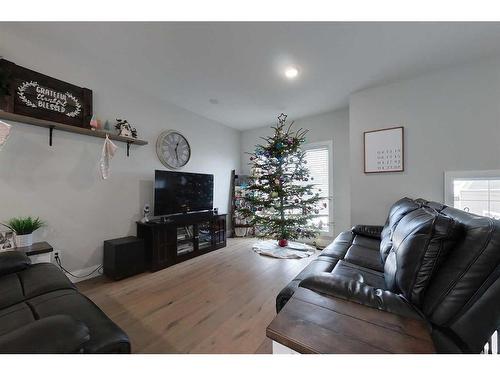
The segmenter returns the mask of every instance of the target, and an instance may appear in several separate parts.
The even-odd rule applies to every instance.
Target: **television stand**
[[[137,237],[144,239],[144,246],[146,267],[152,272],[157,271],[181,262],[226,246],[226,214],[215,215],[212,211],[205,211],[170,216],[163,221],[155,221],[143,223],[137,221]]]

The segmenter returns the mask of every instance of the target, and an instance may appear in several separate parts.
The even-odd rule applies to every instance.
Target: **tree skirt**
[[[277,241],[273,240],[267,240],[263,241],[260,241],[254,244],[252,248],[257,254],[273,257],[275,258],[290,259],[304,258],[314,254],[315,248],[311,246],[302,243],[294,242],[289,242],[287,247],[282,247],[278,246]]]

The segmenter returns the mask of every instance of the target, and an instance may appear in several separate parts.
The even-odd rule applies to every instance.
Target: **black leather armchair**
[[[130,343],[126,334],[114,323],[93,303],[86,297],[78,292],[76,288],[64,274],[54,264],[46,263],[32,265],[29,258],[23,253],[14,250],[0,253],[0,353],[50,353],[54,354],[71,353],[130,353]]]

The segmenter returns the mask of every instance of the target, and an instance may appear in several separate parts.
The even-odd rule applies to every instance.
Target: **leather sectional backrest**
[[[384,273],[386,285],[389,290],[402,294],[413,304],[420,307],[426,290],[434,274],[455,244],[462,232],[460,224],[448,216],[443,215],[428,207],[422,207],[406,214],[398,223],[392,234],[392,248],[387,257],[384,267]]]
[[[381,234],[380,252],[382,263],[384,263],[392,247],[392,235],[395,228],[401,219],[408,213],[420,208],[420,204],[417,203],[412,199],[404,197],[392,205],[389,211],[389,214]]]
[[[447,206],[441,203],[432,201],[429,201],[422,198],[419,198],[415,200],[415,204],[416,203],[423,207],[428,207],[433,209],[437,211],[438,212],[442,212]]]
[[[500,325],[500,221],[485,217],[475,215],[450,207],[445,207],[442,212],[462,224],[464,230],[461,238],[457,243],[450,256],[444,261],[439,270],[434,276],[426,292],[423,304],[423,312],[433,324],[452,334],[455,340],[462,343],[462,350],[466,351],[479,352],[486,341]]]

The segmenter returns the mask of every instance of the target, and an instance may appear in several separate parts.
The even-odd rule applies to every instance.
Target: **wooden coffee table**
[[[341,299],[324,296],[304,288],[299,288],[267,328],[266,335],[273,340],[273,353],[318,353],[361,354],[414,353],[434,353],[435,349],[426,323],[420,320],[400,316],[375,309]]]

